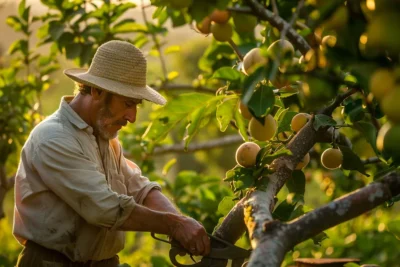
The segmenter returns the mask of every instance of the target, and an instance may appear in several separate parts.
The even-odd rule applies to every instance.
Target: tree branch
[[[293,221],[286,224],[278,221],[268,221],[262,226],[263,235],[256,249],[252,254],[250,261],[249,267],[260,266],[267,266],[276,267],[280,266],[286,253],[296,245],[334,226],[356,217],[374,208],[395,196],[400,194],[400,175],[393,173],[383,177],[380,182],[375,182],[361,189],[336,200],[322,207],[312,211]],[[252,205],[255,206],[262,206],[264,200],[256,195]]]
[[[286,28],[288,28],[287,37],[292,44],[304,55],[312,48],[310,46],[305,39],[301,36],[283,19],[267,9],[266,9],[259,3],[255,0],[245,0],[250,6],[253,11],[253,13],[261,19],[268,21],[271,25],[275,27],[282,32]]]
[[[345,99],[358,91],[358,88],[352,88],[342,94],[339,94],[336,98],[332,104],[324,108],[317,113],[321,114],[324,114],[330,116],[332,113]]]
[[[382,161],[377,157],[372,157],[364,160],[362,160],[362,163],[366,165],[366,164],[370,164],[381,163]]]

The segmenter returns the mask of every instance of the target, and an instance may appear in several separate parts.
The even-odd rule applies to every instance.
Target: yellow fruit
[[[375,71],[370,78],[369,85],[370,92],[377,98],[375,99],[381,100],[388,92],[392,91],[395,86],[395,78],[393,72],[388,69],[387,69],[382,68]]]
[[[169,2],[172,8],[179,9],[186,8],[192,5],[193,1],[194,0],[169,0]]]
[[[292,118],[291,123],[291,127],[292,131],[297,132],[301,130],[311,117],[312,116],[306,113],[298,113]]]
[[[380,151],[384,151],[387,154],[391,156],[395,155],[396,156],[400,156],[400,125],[391,125],[390,123],[386,123],[380,130],[378,134],[377,143],[377,147]]]
[[[245,119],[246,119],[250,120],[252,117],[252,115],[249,110],[247,106],[240,101],[239,106],[239,111]]]
[[[400,86],[396,86],[392,91],[387,93],[382,99],[381,104],[382,111],[386,114],[387,118],[393,122],[398,123],[400,123]]]
[[[233,32],[232,26],[228,23],[224,24],[214,23],[212,23],[211,27],[211,31],[214,37],[217,41],[224,42],[228,41],[231,39]]]
[[[393,25],[394,21],[398,21],[399,13],[394,11],[384,12],[378,14],[373,17],[367,27],[367,47],[380,50],[382,52],[386,51],[390,54],[397,55],[400,51],[400,27],[396,26],[397,24]]]
[[[211,31],[211,19],[209,17],[205,17],[201,22],[196,25],[197,30],[204,34],[209,34]]]
[[[331,35],[327,35],[322,38],[321,45],[322,48],[327,47],[334,47],[336,43],[337,39],[336,36]]]
[[[281,65],[291,64],[293,56],[294,56],[294,48],[292,44],[289,41],[285,40],[277,40],[270,45],[267,50],[269,55],[272,60],[277,60],[279,56],[279,58]]]
[[[257,24],[258,23],[257,18],[257,17],[250,15],[238,13],[234,13],[233,18],[233,20],[235,27],[236,32],[241,33],[246,33],[253,32],[253,31]]]
[[[306,69],[307,71],[312,70],[316,68],[317,67],[323,68],[327,66],[327,61],[325,56],[322,50],[320,49],[315,50],[311,49],[306,54],[304,59],[307,64]]]
[[[255,165],[256,163],[256,158],[257,154],[260,150],[260,148],[256,143],[252,142],[246,142],[241,145],[238,148],[236,152],[236,163],[243,167],[251,167]]]
[[[266,141],[270,139],[274,136],[277,129],[277,124],[275,120],[271,115],[267,115],[265,118],[264,125],[263,125],[255,118],[254,117],[250,120],[249,125],[249,131],[252,137],[257,140],[260,141]]]
[[[268,61],[268,59],[261,54],[261,52],[260,48],[254,48],[248,52],[245,56],[243,60],[243,65],[242,69],[245,74],[249,75],[255,71],[258,67],[262,65],[266,65]]]
[[[321,162],[324,167],[331,170],[336,169],[340,167],[343,161],[343,156],[342,152],[338,149],[332,148],[328,148],[322,153],[321,158]]]
[[[386,133],[390,130],[392,126],[391,125],[390,123],[385,123],[380,129],[377,136],[376,144],[377,148],[379,151],[383,151],[384,149],[384,141]]]
[[[220,24],[224,24],[227,23],[230,17],[230,12],[226,10],[220,10],[216,9],[211,13],[210,17],[212,21]]]
[[[303,161],[300,161],[297,165],[295,169],[297,170],[301,170],[303,168],[307,166],[310,160],[310,156],[309,153],[307,153],[302,160]]]

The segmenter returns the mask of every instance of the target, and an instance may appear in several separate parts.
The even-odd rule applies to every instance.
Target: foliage
[[[184,213],[202,222],[210,233],[238,200],[253,190],[265,190],[268,186],[268,178],[274,171],[274,159],[296,157],[286,146],[295,136],[290,127],[292,118],[299,112],[314,113],[312,124],[316,131],[334,127],[333,134],[329,141],[313,146],[311,163],[302,170],[295,170],[278,197],[273,217],[282,221],[290,221],[314,209],[307,202],[309,179],[324,170],[319,161],[320,154],[328,147],[338,147],[342,153],[343,161],[340,170],[332,171],[319,181],[330,201],[380,178],[383,173],[398,169],[400,162],[400,150],[394,143],[379,146],[379,126],[386,123],[398,125],[398,109],[378,97],[371,87],[370,77],[383,67],[393,75],[392,91],[399,91],[399,28],[391,25],[400,12],[387,1],[304,1],[304,6],[299,10],[297,1],[261,1],[268,12],[273,10],[276,2],[280,17],[288,21],[295,19],[290,26],[299,38],[307,41],[307,47],[289,38],[288,30],[276,28],[257,13],[258,25],[243,33],[243,20],[232,19],[225,23],[234,24],[235,30],[229,42],[220,42],[213,40],[196,64],[201,72],[194,77],[191,85],[178,86],[174,83],[181,70],[168,70],[165,61],[165,54],[179,53],[179,46],[163,47],[163,40],[171,29],[190,25],[195,28],[216,9],[225,10],[228,6],[235,17],[249,1],[228,0],[188,1],[189,5],[177,7],[170,0],[152,0],[151,4],[155,7],[151,21],[144,14],[144,23],[137,22],[129,12],[140,8],[130,1],[40,0],[49,12],[34,17],[24,0],[19,5],[17,14],[7,18],[6,23],[23,36],[12,44],[8,51],[11,57],[9,64],[0,70],[0,165],[12,165],[9,156],[17,154],[32,127],[44,118],[41,113],[41,94],[52,85],[51,73],[59,69],[57,56],[62,56],[80,67],[87,67],[98,46],[112,39],[126,40],[140,48],[149,47],[149,55],[159,59],[163,70],[153,83],[169,100],[164,108],[146,107],[150,118],[133,128],[129,128],[121,135],[124,146],[140,164],[143,172],[153,180],[159,181]],[[182,142],[185,151],[198,142],[225,135],[238,133],[246,141],[256,142],[261,148],[254,167],[224,166],[220,169],[226,173],[223,185],[219,176],[180,169],[172,181],[166,176],[177,160],[165,163],[163,175],[157,174],[156,162],[157,148]],[[354,257],[395,267],[394,257],[373,256],[376,246],[367,244],[373,236],[379,235],[379,244],[389,251],[397,245],[394,236],[398,237],[398,227],[386,217],[379,221],[365,214],[373,226],[356,228],[349,223],[327,231],[329,239],[315,238],[314,243],[329,244],[324,253],[308,242],[299,245],[286,256],[285,263],[290,264],[291,258],[313,256]],[[248,129],[248,121],[239,110],[240,101],[247,107],[252,117],[263,124],[267,115],[273,116],[277,129],[272,138],[265,141],[256,140]],[[259,48],[263,64],[255,64],[254,71],[244,74],[244,56],[255,47]],[[144,246],[133,260],[159,265],[167,264],[163,256],[143,256],[152,249]],[[295,45],[293,53],[286,53],[270,48],[278,39],[288,39]],[[314,114],[334,102],[336,97],[347,93],[347,98],[336,105],[332,114]],[[36,47],[49,47],[47,56],[39,54],[32,44],[32,25],[38,26]],[[346,237],[357,235],[360,244],[352,250]],[[344,135],[353,145],[343,144],[335,139],[335,132]],[[217,157],[211,153],[203,161],[211,166]],[[366,164],[365,159],[376,157],[378,164]],[[139,241],[132,233],[130,245]],[[391,235],[384,231],[386,223]],[[230,156],[228,152],[218,159]],[[398,197],[387,203],[392,205]],[[181,91],[171,90],[175,86]]]

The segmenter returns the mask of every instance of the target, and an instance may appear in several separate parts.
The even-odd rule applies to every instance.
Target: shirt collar
[[[87,130],[92,131],[92,127],[87,124],[71,107],[69,103],[73,100],[74,96],[63,96],[60,103],[59,112],[69,120],[73,125],[82,130],[88,128]]]

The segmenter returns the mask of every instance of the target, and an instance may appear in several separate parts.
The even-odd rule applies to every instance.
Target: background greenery
[[[148,82],[159,87],[169,83],[186,84],[187,93],[203,86],[213,88],[224,86],[223,82],[210,78],[220,66],[231,66],[236,56],[229,46],[198,34],[193,27],[189,27],[182,18],[180,10],[168,8],[163,22],[151,19],[152,13],[159,9],[153,8],[144,9],[148,22],[144,19],[141,8],[127,1],[60,1],[41,0],[42,11],[29,12],[29,2],[4,2],[11,7],[11,17],[5,16],[0,18],[18,34],[8,48],[4,48],[1,64],[3,81],[2,85],[1,138],[14,141],[1,152],[8,176],[14,175],[17,167],[19,151],[30,129],[38,122],[58,108],[60,96],[73,93],[73,83],[60,73],[63,68],[78,66],[86,67],[96,47],[100,44],[115,38],[127,38],[148,53]],[[222,181],[227,171],[236,165],[233,155],[239,143],[220,148],[192,153],[146,154],[155,145],[169,145],[180,142],[184,136],[187,123],[179,121],[175,128],[156,144],[140,139],[150,123],[159,113],[159,107],[146,103],[140,107],[138,121],[122,131],[121,138],[125,149],[150,179],[160,182],[164,191],[177,205],[182,212],[202,222],[210,233],[225,214],[230,204],[229,197],[233,197],[229,184]],[[400,220],[400,205],[396,203],[392,205],[382,206],[355,219],[332,228],[325,232],[329,237],[317,245],[311,240],[298,244],[286,257],[283,266],[292,265],[294,259],[301,257],[359,257],[363,263],[374,263],[383,266],[400,266],[399,240],[388,231],[387,224],[392,221]],[[329,171],[322,168],[319,162],[319,154],[330,145],[318,143],[313,149],[311,162],[304,171],[307,183],[304,203],[312,209],[372,182],[375,176],[366,177],[358,173],[339,170]],[[128,233],[126,247],[119,255],[122,262],[134,266],[170,266],[168,255],[168,245],[152,239],[148,233]],[[12,236],[13,192],[9,189],[4,202],[6,218],[0,220],[0,266],[14,266],[21,247]],[[237,133],[236,128],[229,128],[222,134],[215,116],[208,119],[196,133],[195,142],[204,142],[224,135]],[[373,148],[355,129],[344,129],[340,130],[353,141],[353,150],[361,159],[376,156]],[[254,36],[243,38],[235,33],[234,39],[244,54],[261,39],[260,31],[271,26],[261,23],[257,27]],[[280,1],[281,17],[290,18],[293,1]],[[306,101],[304,106],[295,100],[290,104],[293,111],[316,109]],[[97,4],[84,18],[80,8],[85,2]],[[171,90],[165,93],[169,99],[177,99],[182,92]],[[225,5],[231,1],[211,1],[209,8]],[[386,168],[372,165],[367,170],[370,175]],[[249,249],[248,238],[243,237],[236,244]],[[279,201],[286,199],[288,192],[285,187],[278,196]],[[345,120],[340,109],[334,113],[335,120]],[[191,13],[194,19],[198,20],[203,14]],[[160,62],[160,56],[166,65],[166,73]],[[328,100],[323,94],[320,98],[322,104]],[[224,196],[226,201],[223,205],[219,205]],[[163,47],[160,55],[157,45]],[[152,1],[161,6],[160,1]],[[85,27],[78,26],[85,23]]]

